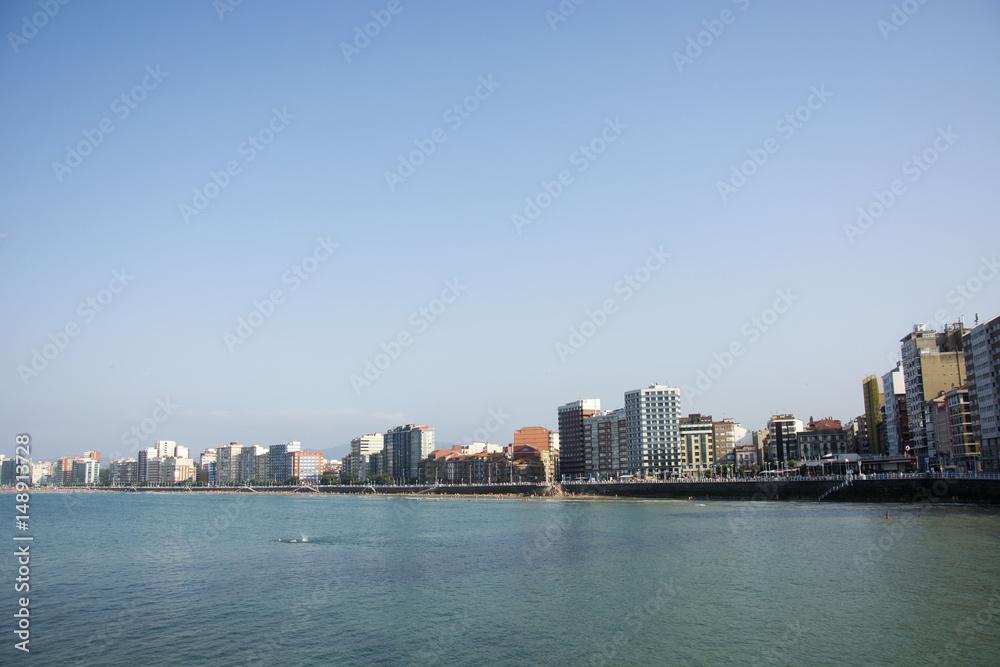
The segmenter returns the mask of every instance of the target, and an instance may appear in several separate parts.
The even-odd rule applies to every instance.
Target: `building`
[[[298,441],[293,441],[286,444],[273,445],[269,447],[268,452],[269,457],[268,462],[268,480],[284,483],[292,474],[289,464],[289,454],[301,451],[301,443]]]
[[[236,484],[243,481],[241,477],[241,458],[243,447],[240,443],[230,443],[230,444],[216,448],[216,483],[221,486]]]
[[[712,469],[716,461],[715,435],[716,429],[711,415],[692,414],[679,418],[679,430],[682,450],[684,455],[683,473],[690,476],[703,476]]]
[[[971,472],[978,472],[980,468],[980,444],[976,438],[972,424],[971,409],[971,402],[968,389],[963,387],[947,392],[942,398],[945,404],[947,413],[946,422],[948,427],[949,453],[949,464],[962,471]]]
[[[370,469],[369,464],[372,455],[382,452],[384,448],[384,439],[382,434],[377,433],[364,435],[352,438],[350,452],[343,462],[343,475],[351,475],[357,479],[365,479],[377,473],[377,469]]]
[[[137,454],[138,478],[139,483],[148,482],[149,478],[148,471],[148,461],[153,458],[156,458],[157,454],[156,448],[145,448],[139,450]]]
[[[549,481],[558,479],[560,456],[560,434],[543,427],[524,427],[514,432],[513,446],[524,445],[532,447],[540,451],[548,452],[546,477]]]
[[[938,333],[921,324],[915,325],[912,332],[901,340],[901,348],[910,432],[919,467],[924,470],[941,465],[937,448],[931,401],[949,391],[966,385],[965,357],[963,350],[963,336],[967,331],[961,323],[947,324],[944,332]]]
[[[14,459],[9,458],[4,455],[0,455],[0,486],[14,486],[17,482],[15,472],[16,468]]]
[[[536,484],[545,482],[547,465],[548,451],[542,451],[526,445],[512,446],[511,471],[511,482],[523,484]]]
[[[740,439],[747,435],[747,430],[730,418],[725,418],[721,421],[713,422],[714,431],[713,436],[715,451],[715,461],[718,463],[728,457],[729,452],[735,448]]]
[[[269,451],[263,447],[255,445],[244,445],[240,451],[239,476],[239,481],[246,483],[265,482],[268,478],[267,473],[268,463],[268,459],[265,460],[263,476],[258,476],[258,457],[262,455],[268,456]]]
[[[380,472],[387,474],[398,484],[404,484],[414,482],[419,478],[418,463],[426,458],[434,448],[435,434],[434,429],[425,425],[418,425],[411,424],[390,429],[383,435],[386,470]]]
[[[322,474],[323,464],[323,454],[319,452],[294,451],[287,454],[289,463],[290,477],[294,477],[298,479],[300,483],[318,483]]]
[[[644,477],[663,477],[683,472],[685,460],[681,447],[679,425],[680,413],[680,389],[652,383],[649,387],[625,392],[625,408],[630,466],[635,474]]]
[[[119,459],[110,461],[109,468],[109,481],[112,486],[125,486],[137,484],[139,480],[138,475],[138,461],[135,459]]]
[[[869,453],[879,455],[887,453],[887,448],[883,440],[879,438],[880,430],[877,426],[882,422],[884,411],[884,394],[880,379],[874,375],[869,375],[862,383],[866,422],[868,444],[867,448]]]
[[[217,461],[217,454],[216,450],[212,448],[207,448],[200,456],[197,480],[211,486],[216,484],[216,479],[217,469],[216,465]]]
[[[974,440],[979,443],[981,466],[983,472],[1000,473],[1000,316],[982,324],[977,323],[965,336],[963,342],[970,407],[970,417]]]
[[[583,423],[585,419],[601,412],[600,399],[581,399],[557,408],[560,446],[560,474],[562,478],[571,479],[578,479],[586,477],[584,454],[584,432]]]
[[[626,414],[623,408],[589,416],[583,420],[583,438],[584,478],[615,479],[631,473],[629,457]]]
[[[88,458],[95,461],[100,461],[100,453],[96,451],[85,451],[83,454],[83,458]]]
[[[170,485],[194,481],[195,477],[195,468],[194,461],[188,458],[179,458],[175,456],[161,458],[157,458],[159,465],[159,483],[165,485]]]
[[[897,363],[895,368],[882,376],[884,418],[882,419],[885,430],[885,442],[888,455],[893,456],[907,455],[910,451],[911,443],[906,404],[906,394],[903,369],[901,363]]]
[[[160,458],[164,458],[176,456],[176,450],[177,446],[175,441],[156,441],[153,448],[156,449],[156,456]]]
[[[53,483],[53,472],[56,465],[52,462],[36,462],[32,464],[31,475],[31,481],[32,485],[47,485]]]
[[[831,455],[848,454],[851,435],[850,431],[844,428],[840,421],[829,418],[817,420],[810,419],[808,425],[800,432],[796,433],[796,438],[800,460],[810,460],[815,461]]]
[[[100,465],[98,461],[90,458],[79,458],[74,460],[73,465],[73,483],[83,485],[97,484],[100,480]]]
[[[791,413],[781,415],[773,415],[769,421],[764,444],[764,457],[766,461],[774,462],[778,469],[783,469],[790,461],[798,461],[800,457],[798,445],[798,434],[804,429],[802,421],[797,419]]]

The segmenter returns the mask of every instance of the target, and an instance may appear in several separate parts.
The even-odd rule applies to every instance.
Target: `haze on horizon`
[[[17,433],[30,433],[37,461],[98,450],[105,459],[136,454],[128,430],[153,417],[166,415],[140,444],[172,439],[195,453],[233,441],[264,446],[298,439],[307,450],[345,450],[352,437],[412,422],[434,426],[440,447],[460,443],[500,420],[489,441],[507,444],[522,426],[556,427],[556,407],[579,398],[600,398],[604,408],[622,407],[624,391],[656,383],[692,388],[714,362],[727,367],[681,406],[760,429],[775,412],[847,420],[863,413],[861,380],[889,371],[912,324],[983,320],[999,314],[1000,156],[1000,6],[983,0],[959,3],[714,1],[701,3],[585,2],[487,3],[386,1],[284,4],[197,0],[168,3],[68,3],[42,21],[38,1],[15,0],[0,7],[4,117],[2,169],[0,387],[8,457]]]

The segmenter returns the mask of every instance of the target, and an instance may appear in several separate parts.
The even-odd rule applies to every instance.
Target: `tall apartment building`
[[[601,413],[600,399],[582,399],[558,407],[558,422],[560,442],[560,475],[570,479],[577,479],[586,476],[584,453],[584,434],[583,423],[586,418]]]
[[[289,459],[288,454],[301,451],[301,443],[298,441],[293,441],[286,444],[273,445],[269,447],[268,452],[269,456],[268,463],[268,479],[272,481],[282,483],[293,475],[289,466]]]
[[[966,330],[961,323],[947,324],[944,332],[938,333],[921,324],[915,325],[912,332],[901,340],[901,348],[910,432],[919,466],[924,469],[940,464],[933,421],[932,400],[952,390],[966,385],[965,359],[962,342]]]
[[[218,485],[227,485],[244,481],[241,477],[241,457],[243,446],[238,443],[232,443],[219,447],[216,451],[216,476]]]
[[[729,456],[735,448],[740,439],[747,435],[747,430],[730,418],[724,418],[723,420],[713,422],[714,431],[713,436],[715,450],[714,459],[717,462],[733,457]]]
[[[765,439],[765,458],[777,463],[778,468],[784,468],[789,461],[801,459],[798,444],[798,433],[804,430],[803,421],[796,419],[793,414],[773,415],[768,424],[767,435]]]
[[[343,473],[352,475],[355,479],[365,479],[377,473],[377,470],[369,470],[369,464],[372,455],[384,451],[384,439],[382,434],[375,434],[367,434],[353,438],[351,442],[350,454],[344,459]]]
[[[121,486],[134,485],[139,481],[138,476],[138,463],[136,459],[119,459],[110,461],[109,468],[109,481],[112,486]]]
[[[659,477],[679,473],[683,470],[685,459],[681,446],[679,425],[680,413],[680,389],[654,384],[646,388],[627,391],[625,395],[625,406],[630,466],[638,475]]]
[[[715,436],[716,428],[711,415],[691,414],[686,417],[679,418],[679,429],[682,449],[684,454],[683,472],[689,475],[700,476],[711,469],[716,460],[716,453]]]
[[[323,464],[323,453],[317,452],[295,451],[288,454],[290,477],[296,477],[302,483],[318,483],[322,474]]]
[[[902,364],[898,362],[895,368],[882,376],[884,416],[883,420],[885,425],[887,454],[894,456],[907,455],[910,451],[911,442],[906,404],[906,392]]]
[[[970,419],[974,438],[979,444],[981,468],[984,472],[1000,473],[1000,315],[991,320],[975,326],[965,334],[963,344],[970,404]]]
[[[435,434],[434,429],[425,425],[418,425],[410,424],[389,429],[383,436],[386,470],[383,471],[400,484],[418,479],[419,475],[418,465],[421,460],[427,457],[434,448]]]
[[[244,445],[241,450],[240,455],[240,466],[239,481],[246,482],[259,481],[263,481],[267,480],[266,466],[264,477],[258,477],[258,457],[263,454],[267,456],[268,452],[266,448],[255,445]]]
[[[212,448],[207,448],[200,456],[198,468],[198,480],[212,486],[216,485],[217,479],[217,454],[216,450]]]
[[[862,383],[866,422],[868,447],[868,454],[886,454],[887,452],[883,442],[879,438],[880,430],[877,426],[882,422],[884,410],[884,395],[880,378],[874,375],[869,375]]]
[[[157,457],[157,448],[145,448],[139,450],[137,453],[138,479],[139,483],[149,481],[148,468],[148,462],[149,460]]]
[[[609,479],[618,478],[631,472],[628,453],[627,424],[624,408],[593,415],[583,420],[583,434],[584,478]]]

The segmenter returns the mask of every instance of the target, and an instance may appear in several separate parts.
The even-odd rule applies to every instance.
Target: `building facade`
[[[631,473],[628,449],[627,424],[624,408],[589,416],[583,420],[583,434],[584,478],[614,479]]]
[[[389,475],[396,483],[405,484],[418,479],[419,475],[418,464],[434,450],[435,433],[433,428],[423,425],[410,424],[403,426],[399,426],[389,430],[383,436],[384,445],[383,450],[384,458],[387,468],[384,473]]]
[[[663,477],[673,474],[679,474],[684,470],[685,458],[681,447],[679,423],[681,406],[680,389],[654,384],[648,387],[625,392],[625,410],[630,466],[635,474],[645,477]]]
[[[932,400],[953,389],[966,385],[965,359],[963,349],[963,337],[966,331],[961,323],[947,324],[944,332],[936,332],[921,324],[915,325],[912,332],[900,340],[907,402],[907,412],[913,448],[920,468],[924,470],[941,465],[936,441],[936,434],[933,421]]]
[[[983,472],[1000,473],[1000,315],[987,322],[975,326],[967,333],[963,342],[968,384],[971,424],[974,438],[979,444],[981,468]]]
[[[691,414],[679,419],[679,429],[682,449],[684,456],[683,473],[690,476],[704,476],[716,463],[716,453],[715,438],[716,428],[711,415]],[[728,452],[736,445],[734,441]]]
[[[601,406],[600,399],[583,399],[561,406],[557,409],[560,444],[560,476],[569,479],[577,479],[586,477],[584,454],[584,434],[583,423],[585,419],[601,412]]]

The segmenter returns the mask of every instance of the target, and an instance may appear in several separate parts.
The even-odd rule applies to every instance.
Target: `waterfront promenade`
[[[90,487],[95,491],[146,493],[308,493],[398,495],[460,495],[533,496],[715,500],[772,500],[835,502],[912,502],[965,503],[1000,505],[1000,475],[977,475],[917,474],[901,475],[880,474],[876,475],[849,475],[773,477],[656,481],[582,481],[557,484],[534,484],[502,483],[469,485],[465,484],[399,485],[203,486],[146,486]],[[85,489],[56,487],[51,490],[81,490]]]

